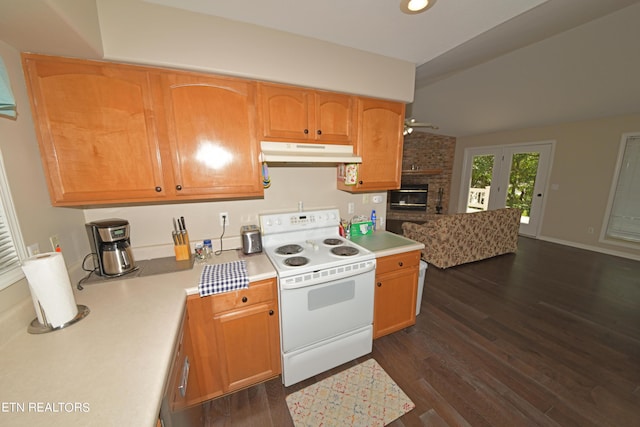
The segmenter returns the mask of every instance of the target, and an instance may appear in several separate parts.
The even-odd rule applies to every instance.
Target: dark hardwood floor
[[[428,267],[421,311],[415,326],[374,341],[372,354],[285,389],[278,378],[205,404],[206,426],[292,426],[284,397],[288,394],[371,357],[375,358],[416,404],[416,408],[390,425],[397,426],[640,426],[640,262],[521,237],[517,253],[443,270]]]

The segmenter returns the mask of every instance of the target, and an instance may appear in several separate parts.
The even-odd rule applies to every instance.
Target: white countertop
[[[197,293],[197,285],[203,265],[196,263],[192,270],[152,276],[118,279],[87,285],[80,291],[75,291],[76,303],[88,306],[91,311],[87,317],[65,329],[39,335],[30,335],[25,330],[0,347],[0,425],[15,426],[155,426],[175,343],[184,311],[186,293]],[[276,272],[264,254],[246,256],[234,250],[212,258],[211,263],[229,262],[240,258],[247,260],[247,267],[251,282],[276,277]]]
[[[174,348],[185,306],[186,294],[197,294],[197,284],[204,264],[196,263],[193,269],[167,274],[108,280],[86,285],[82,291],[74,290],[77,303],[88,306],[91,311],[87,317],[65,329],[39,335],[29,335],[25,329],[0,348],[0,425],[17,426],[105,426],[134,427],[155,426]],[[421,249],[424,245],[386,231],[377,231],[371,235],[353,237],[353,241],[375,252],[377,257]],[[222,263],[242,259],[246,259],[250,282],[276,277],[276,273],[265,254],[244,255],[236,251],[228,251],[212,258],[208,263]]]
[[[420,250],[424,248],[424,244],[390,232],[382,230],[380,230],[372,233],[372,234],[360,236],[352,236],[350,240],[359,245],[375,253],[377,258],[416,250]]]

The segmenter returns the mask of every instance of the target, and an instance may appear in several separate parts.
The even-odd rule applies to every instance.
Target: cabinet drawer
[[[264,281],[253,282],[249,284],[249,288],[245,289],[218,294],[202,298],[202,302],[210,305],[212,313],[219,313],[262,302],[267,302],[276,299],[275,290],[275,279],[262,280]],[[201,298],[197,296],[195,298]]]
[[[377,275],[400,270],[413,268],[419,266],[420,256],[420,251],[414,251],[383,257],[377,259],[376,272]]]

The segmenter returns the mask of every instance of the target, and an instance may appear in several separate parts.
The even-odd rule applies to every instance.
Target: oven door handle
[[[341,280],[347,278],[363,274],[375,270],[376,266],[375,259],[371,261],[366,261],[365,265],[361,266],[362,263],[358,263],[358,268],[354,270],[353,265],[330,268],[328,270],[337,269],[347,267],[351,267],[349,270],[330,275],[322,275],[321,272],[312,272],[291,277],[279,278],[280,286],[281,289],[286,290],[298,289],[337,280]],[[302,276],[306,276],[311,275],[311,279],[298,280]]]

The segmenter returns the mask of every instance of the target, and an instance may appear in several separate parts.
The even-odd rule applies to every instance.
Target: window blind
[[[640,134],[636,135],[629,135],[623,141],[622,156],[618,169],[618,177],[613,200],[609,216],[606,234],[609,237],[634,242],[640,242]]]
[[[26,253],[11,196],[5,171],[2,155],[0,153],[0,290],[5,288],[23,278],[24,274],[21,268],[21,258],[26,257]]]

